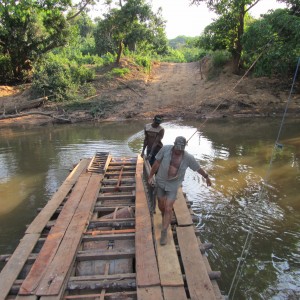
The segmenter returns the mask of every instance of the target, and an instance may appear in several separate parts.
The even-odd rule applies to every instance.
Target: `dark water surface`
[[[210,120],[203,125],[203,121],[171,121],[163,124],[166,130],[163,144],[172,144],[176,136],[182,135],[188,138],[192,136],[186,150],[193,154],[212,178],[213,187],[207,188],[201,177],[191,171],[187,171],[183,187],[189,200],[193,201],[193,209],[200,219],[197,226],[202,232],[202,242],[211,242],[215,247],[207,254],[213,270],[219,270],[223,273],[219,285],[224,294],[228,294],[231,286],[231,299],[235,290],[235,299],[300,299],[300,166],[300,120],[286,119],[279,141],[280,145],[274,149],[280,125],[281,119],[224,120]],[[6,128],[0,129],[0,254],[12,253],[25,232],[26,228],[37,214],[37,208],[43,207],[69,173],[69,169],[82,158],[91,157],[98,151],[108,151],[114,156],[134,156],[141,151],[143,138],[143,126],[147,121],[114,122],[99,124],[62,125],[58,126],[29,129]],[[234,277],[247,235],[252,243],[243,250],[247,257],[240,265],[239,272]]]

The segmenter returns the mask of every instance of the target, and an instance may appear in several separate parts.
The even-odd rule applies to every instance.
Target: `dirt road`
[[[164,114],[166,118],[174,118],[178,117],[195,119],[217,117],[245,117],[279,115],[283,113],[289,94],[288,85],[274,79],[262,78],[245,78],[232,74],[230,66],[226,66],[216,77],[209,78],[209,65],[203,66],[203,74],[201,75],[198,62],[188,63],[157,63],[153,67],[150,75],[146,75],[135,65],[126,62],[125,66],[132,70],[126,78],[109,80],[102,80],[99,74],[94,83],[98,95],[93,98],[93,105],[98,105],[99,114],[96,116],[96,120],[116,120],[132,118],[152,118],[156,113]],[[28,93],[22,92],[15,93],[2,87],[3,95],[0,94],[0,107],[11,106],[16,106],[23,101],[28,101]],[[73,122],[95,120],[88,110],[72,111],[68,116]],[[295,115],[300,114],[300,94],[295,93],[288,112]],[[37,124],[54,121],[50,118],[33,115],[26,120]],[[25,117],[14,121],[0,121],[0,126],[6,123],[13,123],[25,121]],[[52,107],[47,106],[38,109],[42,111],[48,110]],[[53,114],[57,112],[53,109]]]

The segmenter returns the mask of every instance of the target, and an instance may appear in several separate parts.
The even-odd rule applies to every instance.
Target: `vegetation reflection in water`
[[[224,293],[228,291],[252,220],[254,234],[249,254],[245,263],[242,275],[235,299],[297,299],[300,293],[299,274],[299,247],[300,207],[298,198],[300,177],[299,166],[300,148],[299,121],[291,120],[285,124],[281,142],[284,148],[276,152],[268,182],[264,182],[280,123],[278,119],[267,120],[243,120],[239,121],[219,120],[210,120],[203,127],[201,122],[167,122],[163,124],[166,130],[163,144],[173,144],[176,136],[182,135],[190,139],[186,150],[195,156],[213,180],[213,186],[208,189],[200,176],[191,171],[187,172],[183,188],[189,200],[193,201],[193,209],[199,218],[198,226],[202,233],[202,242],[212,242],[215,248],[208,253],[213,270],[222,270],[220,286]],[[143,125],[148,121],[130,121],[126,122],[113,122],[94,125],[86,124],[26,130],[4,129],[0,131],[0,189],[1,193],[0,206],[0,254],[12,252],[25,231],[25,227],[34,217],[37,208],[42,206],[57,189],[68,173],[69,168],[81,158],[93,156],[96,151],[107,151],[116,156],[132,156],[140,153],[143,141]],[[260,192],[263,187],[265,192],[260,200]]]

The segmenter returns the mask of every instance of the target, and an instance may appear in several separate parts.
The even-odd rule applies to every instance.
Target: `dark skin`
[[[144,152],[147,146],[151,147],[151,151],[149,152],[153,152],[157,146],[158,144],[162,139],[164,135],[164,129],[162,129],[161,133],[154,138],[150,137],[147,133],[146,131],[145,133],[145,137],[143,145],[143,148],[141,153],[141,157],[144,157]],[[154,122],[150,125],[154,128],[157,128],[160,124],[153,121]]]
[[[158,206],[162,214],[162,229],[166,231],[171,222],[173,206],[176,199],[169,199],[165,196],[163,197],[158,197]],[[180,166],[184,152],[184,150],[176,150],[173,146],[169,170],[168,171],[168,177],[173,178],[177,176],[178,170]],[[153,165],[149,175],[148,181],[149,185],[153,183],[153,177],[156,173],[159,168],[161,162],[158,160],[156,160]],[[205,171],[201,168],[196,171],[205,178],[207,186],[211,186],[211,181]]]

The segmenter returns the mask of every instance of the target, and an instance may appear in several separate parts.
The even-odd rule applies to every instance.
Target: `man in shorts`
[[[155,160],[155,156],[163,146],[162,141],[164,134],[164,128],[160,125],[162,122],[162,117],[161,115],[157,115],[153,118],[153,122],[149,124],[146,124],[144,130],[145,137],[144,139],[143,148],[141,153],[141,157],[144,157],[144,152],[147,147],[146,155],[146,159],[148,159],[151,166],[152,166]]]
[[[162,214],[162,227],[160,244],[164,246],[167,242],[167,229],[171,222],[172,212],[173,206],[177,196],[177,191],[179,187],[184,179],[185,173],[188,167],[197,172],[205,178],[207,186],[211,186],[211,181],[208,175],[200,166],[200,165],[193,156],[184,150],[187,143],[185,138],[182,136],[177,136],[173,145],[169,145],[163,146],[156,156],[156,159],[151,169],[148,180],[149,184],[153,183],[153,177],[156,173],[157,194],[158,200],[158,206]]]

